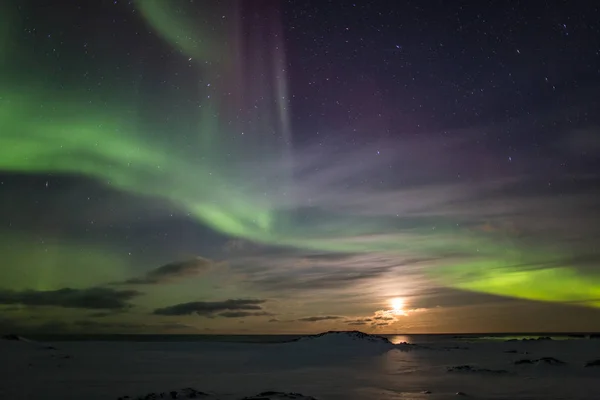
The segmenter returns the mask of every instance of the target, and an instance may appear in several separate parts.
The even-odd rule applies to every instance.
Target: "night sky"
[[[600,8],[591,1],[455,1],[97,0],[93,1],[7,0],[0,9],[0,331],[50,333],[296,333],[348,328],[380,333],[600,331]]]

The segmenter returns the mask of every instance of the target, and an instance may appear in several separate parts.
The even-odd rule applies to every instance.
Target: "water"
[[[52,344],[56,351],[5,341],[0,353],[0,375],[5,378],[0,386],[0,398],[15,399],[108,399],[126,395],[136,396],[188,387],[219,394],[223,400],[238,399],[267,390],[304,393],[321,400],[439,400],[454,399],[458,391],[468,393],[470,399],[501,400],[564,400],[600,398],[600,388],[597,384],[600,370],[583,366],[600,355],[600,340],[539,340],[524,342],[504,342],[508,339],[550,337],[557,339],[579,339],[572,334],[543,334],[449,335],[385,335],[393,342],[425,343],[423,347],[407,351],[383,348],[368,342],[337,346],[330,340],[306,341],[281,345],[276,343],[298,338],[302,335],[72,335],[31,337]],[[524,358],[538,359],[542,357],[551,357],[564,361],[565,365],[517,365],[514,361]],[[448,366],[469,365],[489,371],[504,371],[504,373],[448,373]],[[57,355],[66,354],[72,357],[65,360]]]
[[[104,341],[149,342],[219,342],[242,343],[278,343],[292,341],[309,335],[290,334],[274,335],[226,335],[204,334],[121,334],[63,334],[59,335],[40,335],[26,336],[34,340],[50,342],[73,341]],[[591,337],[600,337],[599,333],[491,333],[485,334],[389,334],[381,335],[395,344],[404,342],[413,344],[458,341],[472,342],[477,341],[498,341],[530,339],[535,339],[548,337],[554,340],[562,340],[585,339]]]

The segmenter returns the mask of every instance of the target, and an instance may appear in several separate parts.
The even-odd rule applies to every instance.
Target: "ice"
[[[455,399],[462,396],[472,399],[586,399],[600,398],[600,370],[597,366],[600,358],[600,341],[589,339],[494,342],[466,342],[461,339],[430,341],[424,345],[393,344],[387,341],[351,332],[324,334],[286,343],[252,344],[208,342],[70,342],[40,343],[24,339],[0,341],[0,398],[8,400],[21,399],[77,399],[160,398],[161,393],[168,399],[174,391],[177,398],[193,398],[233,400],[262,398],[270,400],[297,399],[342,400]],[[514,365],[521,359],[535,360],[532,364]],[[542,360],[562,360],[560,365]]]

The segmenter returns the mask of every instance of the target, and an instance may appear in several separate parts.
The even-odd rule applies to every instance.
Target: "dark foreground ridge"
[[[553,365],[566,365],[566,362],[560,360],[553,357],[541,357],[543,358],[535,359],[523,359],[515,361],[514,364],[517,365],[535,364],[540,365],[540,364]]]
[[[456,372],[465,373],[470,373],[491,374],[508,374],[508,370],[499,370],[483,368],[476,367],[469,365],[459,365],[457,366],[447,367],[447,372],[456,373]]]
[[[42,343],[37,342],[23,337],[15,334],[8,334],[0,336],[0,340],[12,341],[19,342],[27,343],[32,346],[35,347],[46,350],[56,350],[56,348],[52,346],[45,345]]]
[[[217,400],[220,398],[216,395],[199,391],[192,388],[185,388],[183,389],[157,393],[153,392],[145,395],[135,397],[127,396],[129,395],[118,397],[118,400],[147,400],[170,399],[194,399]],[[318,400],[315,398],[310,396],[306,396],[299,393],[291,393],[271,391],[265,391],[252,396],[242,397],[240,400]]]
[[[509,339],[504,342],[532,342],[547,341],[551,341],[555,340],[548,336],[543,336],[541,337],[533,338],[513,339]]]
[[[301,400],[317,400],[316,398],[309,396],[305,396],[301,394],[297,393],[289,393],[268,391],[267,392],[263,392],[256,395],[255,396],[245,397],[241,400],[285,400],[290,399],[290,400],[294,399]]]
[[[319,334],[309,335],[291,340],[291,342],[294,342],[310,340],[327,337],[336,337],[345,338],[357,341],[362,341],[385,344],[393,345],[388,339],[382,336],[370,334],[358,331],[327,331]]]
[[[8,334],[0,336],[0,337],[2,340],[15,341],[27,341],[26,339],[22,337],[15,334]]]
[[[595,359],[597,360],[594,360],[586,362],[585,367],[600,367],[600,359]]]

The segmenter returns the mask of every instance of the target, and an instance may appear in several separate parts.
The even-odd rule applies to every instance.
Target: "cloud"
[[[196,331],[199,329],[189,325],[178,323],[158,323],[154,324],[129,322],[102,322],[90,320],[78,320],[69,325],[66,325],[65,329],[70,331],[97,332],[183,332],[181,331],[192,332]]]
[[[88,315],[90,316],[88,317],[95,318],[102,318],[110,316],[115,314],[108,312],[96,312]]]
[[[264,312],[261,305],[266,302],[266,300],[254,299],[229,299],[229,300],[213,302],[191,302],[178,304],[162,308],[155,309],[153,314],[167,316],[179,316],[195,314],[202,316],[217,316],[222,312],[252,311],[253,312]]]
[[[32,290],[18,291],[4,290],[0,291],[0,304],[18,304],[28,306],[53,306],[57,307],[100,310],[119,310],[131,307],[130,300],[140,295],[140,292],[133,290],[115,290],[110,288],[94,287],[96,288],[78,289],[66,288],[50,291],[36,291]]]
[[[223,250],[227,253],[233,253],[251,250],[257,245],[255,244],[243,239],[232,239],[227,241],[223,247]]]
[[[366,325],[372,322],[374,320],[370,318],[359,318],[361,319],[348,320],[347,323],[349,325],[358,326],[362,325]]]
[[[0,318],[0,333],[39,334],[47,334],[100,333],[189,333],[198,332],[197,328],[189,325],[178,323],[151,323],[120,321],[97,321],[85,319],[72,321],[70,320],[52,319],[48,320],[30,319],[10,319]]]
[[[174,262],[159,267],[148,272],[142,277],[129,279],[123,282],[125,284],[162,284],[186,278],[197,276],[209,270],[214,265],[213,261],[201,257],[197,257],[190,260]]]
[[[389,326],[414,313],[427,311],[427,309],[421,308],[414,308],[410,309],[405,309],[401,311],[385,309],[375,311],[371,316],[348,319],[345,321],[347,325],[354,326],[369,326],[376,329],[385,326]]]
[[[368,325],[372,327],[376,327],[387,326],[392,324],[399,320],[399,317],[406,316],[406,313],[401,315],[397,314],[392,310],[378,310],[373,313],[373,316],[351,319],[345,322],[352,326],[364,326]]]
[[[390,271],[392,267],[372,267],[367,269],[361,270],[357,268],[342,268],[336,269],[332,267],[327,269],[317,267],[312,268],[303,268],[301,272],[296,270],[296,273],[284,272],[271,272],[254,278],[253,283],[265,289],[278,290],[312,290],[319,289],[338,288],[343,285],[348,285],[365,281],[377,278]]]
[[[475,304],[493,304],[511,302],[517,301],[516,299],[488,294],[463,291],[457,289],[442,287],[431,286],[423,290],[416,296],[410,299],[411,305],[413,310],[417,310],[430,309],[440,307],[452,308],[453,307],[463,307]]]
[[[352,321],[347,323],[348,325],[357,326],[367,325],[367,322],[363,321]]]
[[[230,318],[237,318],[252,317],[269,316],[273,316],[274,314],[269,312],[263,311],[254,312],[244,311],[226,311],[218,314],[219,317]]]
[[[316,322],[332,320],[337,320],[342,319],[345,317],[337,316],[312,316],[310,317],[306,317],[298,319],[297,321],[304,322]]]
[[[440,257],[405,257],[400,255],[384,254],[361,254],[317,253],[305,251],[290,250],[286,253],[279,253],[273,254],[267,250],[265,254],[239,258],[231,260],[230,264],[242,280],[262,290],[277,292],[285,291],[302,292],[313,292],[317,290],[339,290],[346,291],[353,290],[360,286],[372,285],[401,270],[404,272],[404,281],[413,280],[410,272],[439,261]]]

